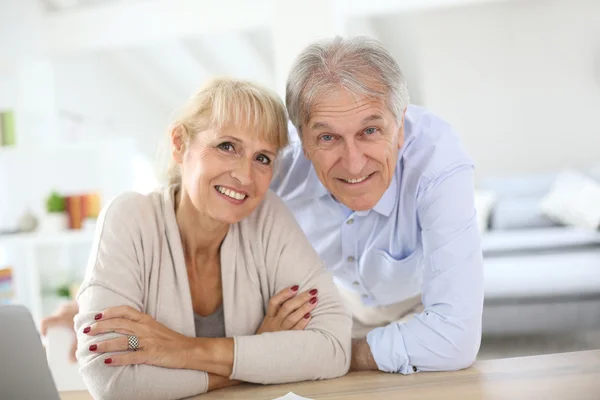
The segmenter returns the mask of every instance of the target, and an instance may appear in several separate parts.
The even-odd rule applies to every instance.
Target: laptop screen
[[[18,305],[6,305],[0,307],[0,399],[23,400],[45,399],[52,400],[60,400],[59,396],[48,365],[44,348],[30,312],[26,307]]]

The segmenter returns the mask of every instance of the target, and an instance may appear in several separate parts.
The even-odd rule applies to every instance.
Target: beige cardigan
[[[339,295],[332,279],[286,206],[273,192],[269,191],[264,201],[248,218],[231,226],[221,248],[222,285],[226,335],[234,338],[235,347],[232,379],[265,384],[331,378],[345,374],[349,369],[351,346],[351,318]],[[148,314],[166,326],[187,336],[195,336],[194,316],[183,251],[174,209],[174,186],[148,195],[127,192],[115,198],[101,213],[85,278],[77,297],[80,310],[74,321],[78,342],[77,356],[81,373],[90,393],[97,399],[176,399],[205,393],[208,383],[207,373],[201,371],[169,369],[144,365],[112,367],[102,363],[108,354],[100,355],[87,350],[90,344],[120,336],[114,333],[92,337],[82,333],[83,328],[94,323],[94,315],[109,307],[128,305]],[[279,291],[295,284],[300,285],[300,291],[318,288],[319,302],[305,331],[288,331],[253,335],[263,319],[270,298]]]

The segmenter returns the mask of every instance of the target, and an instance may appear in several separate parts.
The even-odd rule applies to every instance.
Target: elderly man
[[[353,314],[354,320],[353,370],[371,369],[408,374],[418,371],[454,370],[468,367],[474,360],[480,347],[483,298],[483,261],[474,204],[474,175],[472,162],[463,150],[456,135],[449,125],[423,108],[410,106],[406,84],[397,62],[379,42],[363,37],[344,39],[339,37],[309,45],[295,60],[287,81],[286,104],[290,118],[300,139],[283,154],[280,172],[271,186],[283,198],[335,279]]]
[[[354,338],[351,368],[355,370],[377,370],[409,374],[419,371],[439,371],[466,368],[474,361],[480,345],[483,298],[483,272],[481,247],[475,212],[473,164],[461,147],[458,138],[449,125],[423,108],[408,105],[407,87],[398,64],[378,41],[361,37],[345,39],[338,37],[310,45],[302,51],[291,68],[286,89],[286,103],[291,121],[300,137],[282,154],[272,187],[284,200],[335,279],[354,316]],[[77,311],[74,303],[42,323],[42,334],[49,325],[63,321],[69,324]]]

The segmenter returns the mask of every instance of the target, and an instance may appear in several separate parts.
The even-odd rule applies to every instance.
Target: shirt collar
[[[380,214],[384,216],[389,217],[394,207],[397,202],[397,190],[396,175],[397,171],[394,171],[390,184],[379,201],[374,207],[373,210]]]
[[[377,204],[374,206],[373,210],[384,216],[389,217],[397,201],[397,192],[398,192],[396,175],[398,171],[394,171],[390,184]],[[307,197],[316,199],[330,194],[326,187],[322,183],[317,176],[314,167],[311,162],[310,170],[306,187],[307,192]],[[367,214],[369,210],[361,212],[362,213]],[[331,200],[335,201],[332,196],[330,196]]]

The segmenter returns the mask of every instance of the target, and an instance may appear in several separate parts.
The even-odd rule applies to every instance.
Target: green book
[[[11,111],[5,111],[0,114],[1,135],[2,137],[0,141],[1,145],[6,146],[11,146],[16,144],[15,125],[14,113]]]

